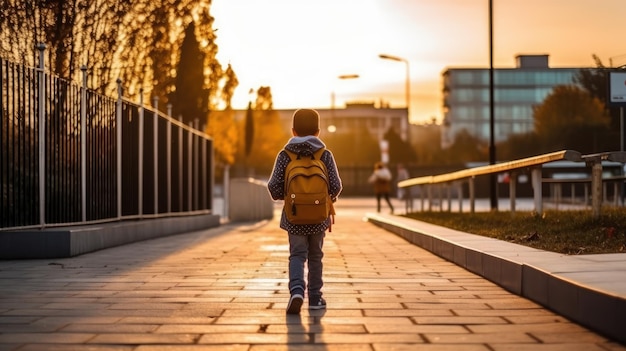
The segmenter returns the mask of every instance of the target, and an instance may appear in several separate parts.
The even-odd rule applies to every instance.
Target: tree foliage
[[[70,80],[81,79],[76,75],[85,64],[90,75],[89,84],[96,89],[102,89],[114,79],[109,79],[114,60],[115,49],[119,44],[118,32],[123,25],[125,16],[133,7],[132,1],[87,0],[5,0],[0,5],[0,55],[15,62],[33,66],[38,64],[37,54],[34,48],[40,43],[46,44],[46,64],[54,74]]]
[[[546,152],[538,138],[537,134],[533,132],[510,135],[507,140],[501,142],[496,145],[497,155],[497,160],[514,160],[538,155]]]
[[[223,111],[212,111],[206,129],[206,133],[212,137],[214,148],[214,153],[217,163],[230,165],[234,164],[237,150],[237,141],[239,139],[239,132],[235,122],[234,113],[235,113],[232,109],[228,108]]]
[[[409,140],[411,149],[413,149],[416,155],[415,163],[423,165],[431,165],[440,163],[439,157],[442,149],[441,144],[441,128],[433,121],[432,123],[421,125],[410,125],[410,136]]]
[[[384,139],[388,141],[389,151],[389,163],[392,164],[402,163],[405,164],[410,164],[415,162],[417,158],[415,151],[408,142],[405,142],[400,136],[393,128],[389,128],[387,132],[383,135]]]
[[[211,0],[165,0],[161,1],[141,0],[7,0],[0,3],[0,54],[7,59],[32,66],[37,64],[37,54],[34,48],[39,42],[46,45],[46,63],[56,75],[69,80],[79,81],[77,74],[81,66],[86,65],[89,73],[89,86],[103,94],[113,95],[116,91],[115,80],[121,78],[126,98],[137,99],[140,93],[159,98],[160,106],[165,107],[176,90],[177,70],[186,30],[193,23],[198,50],[204,55],[203,71],[199,79],[208,96],[205,109],[215,110],[220,106],[229,106],[237,80],[230,66],[227,75],[216,58],[217,49],[215,33],[213,27],[214,19],[209,12]],[[227,88],[222,93],[221,87]]]
[[[466,129],[462,129],[456,136],[453,144],[450,148],[443,150],[443,155],[440,159],[444,162],[447,162],[448,164],[485,161],[488,160],[488,148],[487,143],[469,133]]]
[[[584,88],[591,96],[596,98],[600,101],[603,102],[607,101],[608,95],[607,87],[608,85],[608,71],[598,56],[592,55],[597,68],[588,68],[579,70],[574,77],[574,82]]]
[[[583,89],[573,85],[562,85],[554,88],[551,94],[547,96],[543,103],[534,108],[535,132],[543,146],[544,150],[551,151],[562,149],[573,149],[583,152],[601,151],[604,146],[599,138],[610,127],[610,118],[602,102]]]
[[[236,163],[247,166],[247,176],[252,176],[258,174],[268,175],[274,163],[276,154],[282,149],[287,142],[290,136],[289,131],[285,129],[284,125],[280,119],[280,114],[273,107],[272,95],[270,87],[261,87],[255,91],[251,89],[251,94],[257,93],[254,105],[250,101],[250,108],[246,113],[251,115],[240,120],[238,124],[238,128],[240,135],[246,135],[246,130],[250,125],[248,121],[249,116],[252,121],[250,133],[251,146],[248,154],[245,147],[246,138],[240,138],[237,150]]]
[[[595,68],[580,69],[574,78],[575,83],[583,87],[589,94],[605,104],[607,110],[610,116],[611,122],[611,126],[604,140],[608,145],[608,149],[618,149],[620,137],[620,109],[616,107],[611,107],[606,104],[608,100],[608,86],[609,72],[616,70],[626,70],[625,66],[614,68],[605,66],[597,55],[592,55],[596,66]]]
[[[199,48],[199,44],[196,38],[195,31],[195,27],[192,21],[188,26],[185,32],[185,37],[182,44],[180,57],[176,77],[176,90],[172,92],[170,100],[173,106],[173,112],[174,116],[182,116],[183,123],[188,124],[198,120],[202,120],[202,125],[208,113],[208,92],[205,88],[203,79],[204,63],[204,54]]]
[[[244,146],[245,158],[249,157],[253,145],[254,139],[254,113],[252,107],[252,103],[253,102],[249,101],[244,121],[243,120],[244,126]]]

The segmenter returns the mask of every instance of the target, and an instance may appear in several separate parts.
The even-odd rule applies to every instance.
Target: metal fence
[[[213,167],[213,143],[207,135],[152,108],[123,99],[119,80],[117,99],[98,94],[86,88],[86,71],[83,69],[83,86],[77,85],[44,72],[43,48],[40,48],[39,68],[26,67],[0,58],[0,184],[1,188],[0,209],[0,230],[81,224],[93,222],[211,212],[212,207]]]

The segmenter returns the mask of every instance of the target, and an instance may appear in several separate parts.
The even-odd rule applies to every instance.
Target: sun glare
[[[410,64],[412,121],[428,121],[442,116],[441,75],[447,67],[488,67],[488,2],[476,0],[449,0],[427,1],[401,0],[321,0],[313,2],[294,0],[214,0],[211,9],[217,31],[218,58],[223,65],[231,63],[240,82],[233,99],[233,108],[244,109],[249,99],[248,90],[268,85],[272,90],[275,108],[319,107],[343,106],[346,101],[388,101],[392,107],[404,107],[405,68],[402,63],[379,59],[378,54],[385,53],[407,59]],[[592,54],[596,54],[608,61],[608,57],[618,55],[613,38],[626,37],[626,29],[619,15],[623,9],[622,0],[603,0],[601,7],[593,0],[568,1],[564,0],[527,0],[522,2],[494,1],[494,64],[498,67],[514,67],[516,54],[549,54],[551,67],[563,65],[583,67],[593,66]],[[340,81],[337,77],[344,74],[359,74],[359,79],[348,82]]]

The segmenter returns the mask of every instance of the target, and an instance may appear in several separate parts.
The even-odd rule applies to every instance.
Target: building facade
[[[323,133],[335,133],[338,135],[356,132],[362,128],[366,128],[374,140],[382,140],[384,134],[391,128],[406,142],[409,138],[409,126],[407,108],[401,108],[376,107],[374,103],[349,103],[343,108],[315,108],[320,115],[320,122]],[[286,131],[291,131],[292,123],[292,116],[296,109],[282,109],[277,111]],[[245,117],[246,110],[235,110],[235,118],[242,121]]]
[[[494,69],[494,137],[496,142],[506,140],[509,135],[531,132],[534,128],[533,107],[542,103],[555,86],[574,84],[573,78],[580,68],[549,68],[548,55],[517,55],[516,60],[516,67],[508,69]],[[444,111],[442,133],[442,147],[446,148],[453,144],[457,134],[465,130],[471,135],[486,141],[490,141],[490,92],[489,69],[459,68],[450,68],[443,72],[443,103]]]

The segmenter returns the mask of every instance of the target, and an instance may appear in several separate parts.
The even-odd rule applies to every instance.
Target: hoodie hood
[[[325,147],[325,145],[318,137],[310,135],[311,136],[302,136],[304,137],[296,136],[292,137],[285,146],[285,150],[286,149],[295,153],[305,155],[313,154],[318,150]]]

